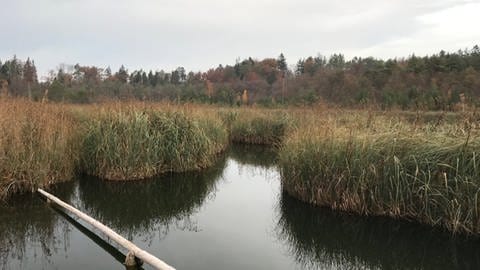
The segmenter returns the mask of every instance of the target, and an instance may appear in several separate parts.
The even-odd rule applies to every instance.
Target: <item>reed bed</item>
[[[34,191],[39,187],[45,188],[57,182],[71,180],[75,174],[83,173],[114,180],[132,180],[150,177],[169,171],[180,172],[205,168],[210,166],[215,162],[217,157],[228,145],[228,132],[213,108],[198,108],[190,106],[173,106],[169,104],[123,103],[110,103],[84,106],[41,103],[17,99],[1,99],[0,104],[0,200],[5,200],[13,194]]]
[[[202,119],[187,114],[181,111],[162,111],[147,109],[128,108],[117,110],[106,110],[86,121],[86,133],[83,142],[82,171],[88,174],[111,180],[133,180],[147,178],[169,171],[174,172],[179,172],[199,169],[211,166],[215,160],[218,153],[226,147],[228,136],[226,131],[219,120],[206,117]]]
[[[467,117],[455,124],[430,123],[419,126],[396,115],[374,114],[363,112],[357,114],[349,113],[333,113],[305,118],[301,127],[287,137],[280,151],[279,156],[283,188],[290,194],[304,201],[317,205],[364,215],[378,215],[411,220],[442,227],[454,233],[459,232],[476,234],[480,233],[480,209],[479,197],[480,189],[479,166],[480,136],[473,117]]]
[[[232,117],[231,113],[226,115],[231,119],[230,130],[230,137],[232,142],[248,144],[279,145],[292,124],[292,120],[288,113],[282,111],[254,110],[239,110],[237,117]]]
[[[46,187],[56,182],[68,180],[73,176],[78,159],[78,144],[76,138],[77,134],[75,129],[74,120],[65,106],[36,103],[22,100],[5,100],[0,100],[0,199],[5,199],[12,194],[35,190],[39,187]]]

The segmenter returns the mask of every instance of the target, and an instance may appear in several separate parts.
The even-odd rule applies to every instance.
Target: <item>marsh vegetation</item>
[[[2,164],[0,186],[3,200],[12,194],[35,190],[36,187],[47,187],[53,183],[70,180],[76,174],[86,174],[109,180],[135,180],[153,177],[166,172],[180,172],[200,170],[213,166],[231,142],[247,144],[264,144],[273,146],[278,155],[278,162],[282,176],[282,186],[289,194],[312,204],[364,215],[386,216],[410,220],[441,227],[450,231],[474,234],[480,233],[479,174],[479,116],[474,112],[441,113],[363,110],[344,110],[325,107],[278,109],[217,108],[209,106],[148,103],[110,103],[99,105],[74,105],[46,104],[13,99],[1,102],[0,117],[2,130],[0,140]]]
[[[309,203],[364,215],[377,215],[414,220],[436,226],[441,226],[453,232],[463,232],[476,234],[480,232],[480,217],[478,197],[480,190],[478,153],[480,149],[478,117],[475,113],[460,114],[456,122],[445,122],[441,112],[436,117],[436,121],[425,121],[420,113],[415,121],[409,121],[399,112],[382,113],[359,111],[327,111],[305,116],[301,127],[287,137],[279,153],[279,162],[281,167],[283,188],[292,195]]]

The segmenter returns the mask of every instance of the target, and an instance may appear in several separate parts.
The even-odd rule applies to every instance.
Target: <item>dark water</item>
[[[480,240],[459,238],[418,225],[381,218],[363,218],[316,208],[300,202],[281,192],[279,174],[275,165],[274,154],[266,148],[235,146],[215,167],[198,174],[175,174],[148,181],[125,183],[112,183],[90,178],[85,178],[58,186],[52,192],[63,200],[67,201],[103,222],[138,245],[156,255],[178,269],[406,269],[480,269]],[[108,243],[49,207],[36,196],[18,198],[9,205],[0,205],[0,268],[5,269],[122,269],[123,255]]]

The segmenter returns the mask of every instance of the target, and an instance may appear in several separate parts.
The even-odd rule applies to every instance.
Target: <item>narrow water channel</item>
[[[112,183],[86,177],[58,186],[51,192],[103,222],[138,245],[156,255],[178,269],[239,269],[464,269],[480,269],[480,239],[453,238],[448,234],[419,225],[382,218],[364,218],[313,207],[298,201],[281,192],[280,176],[275,164],[275,155],[269,148],[246,146],[233,146],[216,166],[200,173],[172,174],[146,181],[121,183]],[[122,255],[106,243],[50,208],[36,196],[26,196],[15,199],[7,205],[0,205],[0,269],[125,269],[121,263]]]

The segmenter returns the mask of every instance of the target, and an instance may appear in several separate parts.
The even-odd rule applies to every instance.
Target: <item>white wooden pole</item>
[[[156,269],[161,270],[176,270],[174,268],[146,251],[141,249],[134,244],[112,230],[100,222],[96,220],[84,213],[75,208],[49,193],[39,188],[38,191],[40,194],[52,202],[88,223],[106,235],[111,239],[124,248],[128,250],[130,254],[131,254],[152,266]]]

